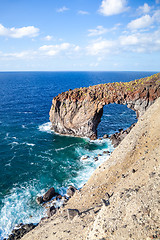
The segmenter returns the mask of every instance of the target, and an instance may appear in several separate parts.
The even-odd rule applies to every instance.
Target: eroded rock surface
[[[160,192],[160,97],[138,120],[135,126],[119,145],[113,152],[108,160],[98,167],[87,182],[81,189],[76,191],[73,197],[72,196],[62,209],[61,207],[51,218],[46,219],[42,222],[33,230],[24,236],[22,240],[61,240],[59,239],[68,240],[68,239],[75,240],[118,240],[143,240],[160,239],[160,198],[159,200]],[[72,220],[68,215],[68,210],[73,213],[77,213]]]
[[[124,104],[129,108],[135,111],[138,117],[143,115],[150,105],[152,105],[157,98],[160,97],[160,73],[159,73],[152,76],[129,82],[120,82],[104,84],[96,85],[91,87],[85,88],[79,88],[65,92],[64,92],[53,98],[52,105],[50,112],[50,120],[52,124],[52,129],[57,133],[70,135],[84,137],[88,137],[94,140],[97,136],[97,127],[100,121],[103,114],[103,106],[111,103]]]

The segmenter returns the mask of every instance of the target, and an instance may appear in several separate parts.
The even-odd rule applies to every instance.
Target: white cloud
[[[154,21],[159,23],[160,21],[160,10],[156,10],[153,15],[153,19]]]
[[[142,13],[146,14],[150,12],[151,8],[147,3],[144,3],[144,5],[139,7],[138,10],[141,14]]]
[[[107,32],[107,29],[103,28],[103,26],[97,26],[96,29],[89,29],[88,32],[89,32],[88,36],[98,36],[103,34]]]
[[[8,28],[4,27],[1,23],[0,25],[0,36],[2,36],[14,38],[30,37],[34,37],[38,35],[39,31],[39,29],[34,27],[35,26],[31,26],[19,28],[11,27],[13,28]]]
[[[102,54],[102,55],[110,52],[115,45],[114,41],[106,40],[107,39],[102,39],[100,38],[88,45],[86,49],[88,54],[91,55],[97,55]]]
[[[129,8],[125,7],[127,6],[127,1],[125,0],[103,0],[100,7],[99,12],[104,15],[107,16],[109,16],[119,14],[127,10]]]
[[[49,35],[47,35],[44,39],[44,40],[49,41],[51,41],[53,37]]]
[[[73,44],[67,43],[61,43],[63,44],[51,45],[44,45],[39,48],[39,50],[45,54],[46,55],[50,56],[54,56],[60,54],[61,52],[65,53],[76,52],[80,50],[80,47]]]
[[[83,15],[88,15],[89,13],[89,12],[81,10],[80,11],[79,9],[78,14]]]
[[[62,13],[60,12],[68,11],[70,9],[64,6],[61,8],[57,9],[57,12]]]
[[[119,38],[120,42],[121,45],[124,46],[128,45],[128,46],[132,45],[136,45],[139,41],[137,35],[136,34],[132,34],[134,35],[122,36]]]
[[[143,16],[137,19],[131,21],[127,26],[129,29],[134,30],[148,27],[153,23],[153,19],[150,15],[146,15],[144,16]]]
[[[30,59],[36,56],[37,54],[37,52],[35,51],[21,51],[23,52],[18,52],[4,53],[0,52],[0,56],[3,57],[16,59],[14,58],[21,58],[23,59],[30,58]]]
[[[156,0],[156,4],[159,4],[160,2],[160,0]]]
[[[152,33],[142,33],[138,32],[134,34],[128,35],[120,36],[119,41],[119,45],[122,46],[122,51],[136,52],[141,53],[141,52],[150,53],[155,51],[160,51],[160,29],[155,31],[151,34]]]

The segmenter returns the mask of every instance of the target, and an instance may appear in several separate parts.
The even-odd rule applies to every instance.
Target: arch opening
[[[123,105],[114,103],[113,104],[109,104],[104,106],[103,109],[103,114],[101,118],[101,121],[98,126],[97,131],[97,137],[103,137],[105,133],[106,134],[110,135],[115,133],[116,132],[120,130],[118,129],[124,129],[124,130],[131,126],[133,123],[137,122],[137,119],[136,112],[128,108],[127,105]]]

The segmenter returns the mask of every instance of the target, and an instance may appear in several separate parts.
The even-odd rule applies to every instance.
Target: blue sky
[[[0,71],[67,71],[87,71],[160,71],[160,0],[152,0],[148,1],[138,0],[45,0],[6,0],[1,2],[0,7]]]

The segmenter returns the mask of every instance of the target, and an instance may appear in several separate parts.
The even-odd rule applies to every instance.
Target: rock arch
[[[103,112],[103,106],[112,103],[122,104],[126,104],[128,108],[130,108],[135,111],[138,117],[142,115],[155,100],[156,98],[160,97],[160,73],[153,75],[152,76],[129,82],[118,82],[105,84],[101,84],[93,86],[86,88],[79,88],[65,92],[64,92],[53,98],[52,105],[50,111],[50,120],[52,124],[52,129],[56,132],[62,134],[77,136],[82,137],[88,137],[91,139],[97,139],[97,128],[102,116]]]

